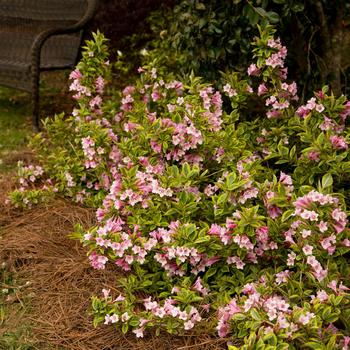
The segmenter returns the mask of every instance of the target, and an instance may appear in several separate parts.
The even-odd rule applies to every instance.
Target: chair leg
[[[33,105],[32,116],[32,126],[34,131],[36,132],[40,131],[40,127],[39,110],[40,110],[39,105],[39,71],[35,72],[34,73],[32,79],[32,101]]]

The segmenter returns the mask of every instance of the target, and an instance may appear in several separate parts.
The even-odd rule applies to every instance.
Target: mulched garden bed
[[[125,335],[109,326],[94,328],[89,314],[90,296],[101,293],[102,288],[115,290],[118,271],[112,267],[102,271],[93,270],[89,265],[86,253],[79,242],[71,240],[66,236],[73,231],[73,224],[80,223],[86,227],[92,225],[95,219],[94,212],[90,209],[84,208],[63,200],[55,200],[43,206],[24,211],[18,210],[6,204],[6,193],[14,186],[13,175],[9,174],[0,178],[0,233],[2,237],[0,241],[0,263],[6,262],[7,270],[16,276],[16,281],[20,281],[26,287],[17,289],[6,301],[11,304],[28,303],[27,311],[19,318],[15,307],[6,308],[15,312],[9,313],[4,327],[0,331],[0,336],[24,324],[30,324],[30,343],[35,344],[35,349],[99,350],[168,349],[184,350],[189,349],[212,350],[225,348],[225,341],[204,335],[188,334],[184,336],[173,336],[164,333],[157,337],[149,334],[144,339],[138,340],[132,335]]]

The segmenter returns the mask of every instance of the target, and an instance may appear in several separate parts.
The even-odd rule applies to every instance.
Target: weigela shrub
[[[346,206],[348,190],[345,185],[349,175],[348,135],[347,118],[350,113],[350,104],[344,97],[336,98],[324,88],[302,106],[298,105],[297,85],[286,81],[288,69],[283,66],[288,51],[274,35],[273,28],[267,27],[255,41],[254,62],[248,68],[246,78],[236,73],[223,75],[221,91],[193,76],[184,81],[158,75],[156,67],[139,68],[140,78],[122,91],[104,94],[110,75],[105,40],[100,33],[87,46],[82,60],[71,76],[77,107],[67,119],[60,116],[46,123],[46,132],[36,138],[34,142],[46,176],[59,193],[96,208],[97,225],[86,231],[78,224],[75,234],[88,249],[88,258],[93,268],[104,269],[107,264],[115,264],[122,272],[120,294],[103,288],[101,296],[91,298],[95,324],[110,324],[141,337],[151,328],[176,333],[194,329],[200,332],[217,332],[218,336],[233,339],[230,349],[348,349],[350,308],[348,252],[350,245]]]

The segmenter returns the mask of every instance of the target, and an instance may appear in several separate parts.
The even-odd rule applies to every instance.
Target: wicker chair
[[[83,30],[86,25],[92,18],[96,11],[98,0],[0,0],[0,85],[21,89],[32,93],[33,107],[33,115],[32,120],[34,129],[39,130],[39,90],[40,72],[44,70],[73,68],[75,66],[81,42]]]

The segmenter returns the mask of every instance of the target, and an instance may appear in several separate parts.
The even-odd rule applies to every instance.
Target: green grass
[[[31,131],[30,98],[29,94],[16,91],[16,90],[0,87],[0,172],[13,170],[16,164],[11,161],[12,156],[25,148],[32,133]]]
[[[15,278],[15,274],[7,271],[5,263],[0,265],[0,279],[1,283],[0,294],[0,329],[6,329],[5,333],[0,333],[0,350],[32,350],[36,349],[34,345],[30,340],[30,325],[24,323],[20,321],[25,312],[27,314],[30,303],[29,300],[22,300],[18,297],[26,287],[26,284],[22,285]],[[13,319],[16,319],[15,325],[11,323]]]
[[[8,172],[15,169],[17,163],[16,159],[20,158],[20,154],[25,148],[33,134],[31,122],[31,97],[29,93],[0,86],[0,176],[2,171]],[[59,71],[55,72],[46,72],[41,75],[40,100],[40,113],[42,118],[50,117],[57,113],[64,111],[69,113],[72,109],[72,100],[68,95],[68,71]]]

